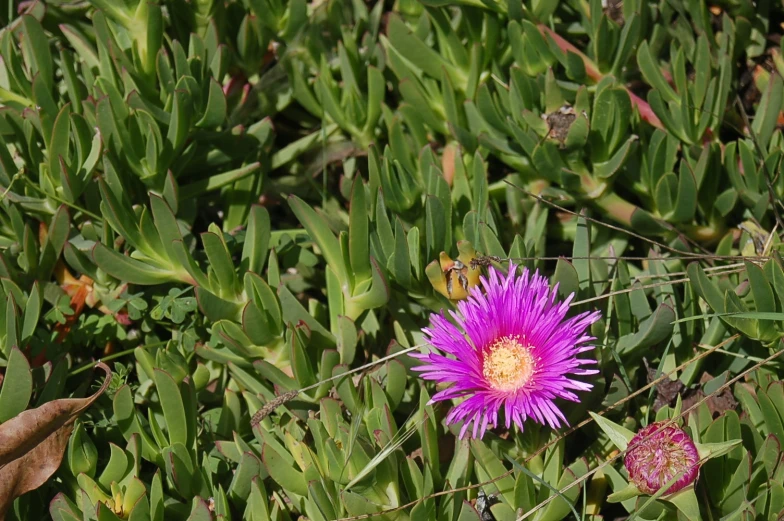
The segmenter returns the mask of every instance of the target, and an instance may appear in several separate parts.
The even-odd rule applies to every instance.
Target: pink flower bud
[[[640,430],[629,443],[624,462],[631,482],[643,493],[652,495],[678,475],[677,479],[665,493],[672,494],[691,484],[697,479],[699,472],[699,458],[698,451],[694,443],[684,431],[674,424],[666,424],[666,422],[656,422]]]

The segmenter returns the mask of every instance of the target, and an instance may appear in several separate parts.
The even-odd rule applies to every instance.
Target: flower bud
[[[678,475],[677,479],[665,493],[671,494],[680,490],[696,481],[699,471],[699,454],[696,446],[686,433],[676,425],[663,422],[655,422],[640,430],[630,441],[624,462],[630,481],[643,493],[652,495]]]

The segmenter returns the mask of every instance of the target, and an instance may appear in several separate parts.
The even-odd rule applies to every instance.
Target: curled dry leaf
[[[655,385],[657,395],[653,407],[655,412],[665,406],[674,406],[677,398],[682,393],[685,388],[683,384],[680,380],[673,380],[666,378]],[[660,375],[657,369],[649,366],[647,359],[643,358],[647,373],[647,381],[649,384],[656,380]]]
[[[728,410],[737,410],[738,403],[729,388],[726,388],[719,393],[711,393],[706,403],[713,419],[717,418]],[[708,395],[704,391],[701,386],[691,390],[683,394],[683,408],[687,409],[699,402]],[[708,373],[704,372],[700,380],[700,384],[703,385],[714,378]]]
[[[99,390],[90,397],[54,400],[34,409],[26,410],[0,425],[0,521],[4,521],[6,512],[12,505],[15,498],[40,486],[58,469],[77,416],[94,402],[106,389],[110,381],[111,371],[106,364],[100,362],[96,365],[106,373],[105,381]]]

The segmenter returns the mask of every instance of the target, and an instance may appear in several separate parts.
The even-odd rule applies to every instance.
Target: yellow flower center
[[[531,353],[531,347],[521,344],[518,336],[506,336],[497,340],[486,349],[483,365],[483,375],[492,388],[498,391],[511,392],[520,389],[529,381],[535,370],[535,360]]]

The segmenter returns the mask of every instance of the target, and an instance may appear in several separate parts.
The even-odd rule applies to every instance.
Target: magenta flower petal
[[[680,476],[665,493],[672,494],[691,484],[697,479],[699,471],[699,454],[696,446],[687,434],[676,425],[657,422],[644,427],[630,440],[624,462],[630,481],[636,485],[640,492],[650,495],[654,494],[676,476]]]
[[[472,288],[467,299],[457,304],[457,312],[451,312],[455,325],[439,314],[431,314],[431,326],[423,330],[427,341],[438,351],[413,355],[424,364],[414,368],[424,379],[452,385],[432,396],[431,402],[465,398],[450,411],[446,418],[447,424],[463,423],[460,436],[470,433],[473,438],[481,438],[487,429],[496,427],[502,410],[507,429],[513,423],[521,429],[528,418],[556,429],[568,421],[554,402],[558,398],[578,402],[579,398],[575,391],[583,392],[591,389],[592,385],[570,377],[597,374],[597,370],[585,367],[595,364],[595,360],[577,358],[580,353],[592,350],[594,346],[586,344],[594,339],[585,332],[600,316],[599,312],[588,312],[566,319],[572,295],[564,301],[557,301],[557,287],[551,289],[546,278],[525,268],[518,274],[516,265],[510,264],[506,277],[491,267],[487,278],[481,277],[482,288]]]

